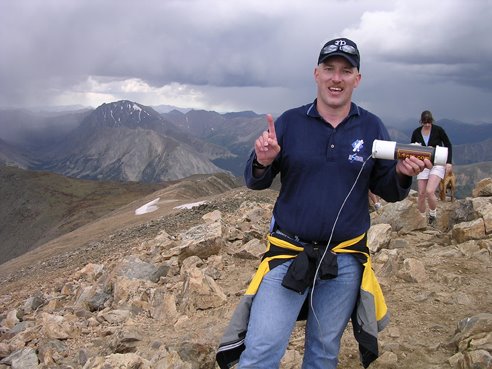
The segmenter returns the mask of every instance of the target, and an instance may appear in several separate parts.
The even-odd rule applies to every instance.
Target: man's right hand
[[[267,114],[268,130],[263,132],[261,136],[255,141],[255,148],[256,158],[257,162],[262,165],[267,166],[271,165],[281,149],[278,144],[276,135],[274,122],[273,118],[271,114]]]

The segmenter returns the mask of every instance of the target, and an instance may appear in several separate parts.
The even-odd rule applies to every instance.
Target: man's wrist
[[[258,169],[265,169],[270,165],[264,165],[258,162],[256,158],[254,159],[252,164],[253,168]]]

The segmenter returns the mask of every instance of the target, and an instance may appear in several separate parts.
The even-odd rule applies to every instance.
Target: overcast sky
[[[327,40],[341,36],[352,38],[360,48],[362,81],[354,95],[354,101],[385,119],[419,118],[421,110],[430,109],[437,119],[448,118],[471,122],[492,122],[492,0],[241,0],[1,0],[0,8],[0,107],[27,107],[49,105],[83,105],[95,107],[105,102],[127,99],[147,105],[167,104],[185,108],[215,110],[220,112],[250,110],[260,113],[279,113],[289,108],[309,103],[316,97],[313,73],[320,48]]]

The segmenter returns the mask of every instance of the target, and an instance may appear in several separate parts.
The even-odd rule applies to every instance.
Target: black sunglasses
[[[421,120],[421,123],[424,124],[428,123],[432,123],[432,120],[430,119],[424,119],[426,120]]]
[[[336,45],[332,44],[332,45],[325,46],[322,50],[321,54],[325,55],[333,53],[337,51],[341,51],[345,53],[354,55],[359,56],[359,54],[358,50],[354,47],[350,45]]]

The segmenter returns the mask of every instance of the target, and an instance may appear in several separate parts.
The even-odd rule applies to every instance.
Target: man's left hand
[[[396,167],[396,172],[400,175],[404,175],[412,177],[417,175],[421,172],[426,168],[431,169],[433,165],[431,161],[427,159],[421,160],[413,156],[411,156],[402,160],[398,160]]]

